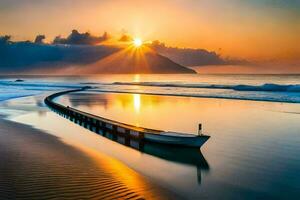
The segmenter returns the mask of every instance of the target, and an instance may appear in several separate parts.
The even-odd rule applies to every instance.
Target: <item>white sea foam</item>
[[[0,86],[19,86],[25,88],[37,88],[47,90],[45,89],[53,90],[53,88],[76,88],[81,87],[83,86],[76,83],[57,82],[46,82],[38,81],[34,82],[30,81],[19,82],[11,81],[0,81]]]
[[[3,81],[0,81],[0,101],[3,101],[11,99],[30,96],[39,95],[47,91],[54,91],[71,88],[77,88],[82,87],[82,85],[76,84],[57,83],[55,82],[31,82],[33,81],[26,82],[5,81],[7,80]]]
[[[300,84],[271,84],[269,83],[260,85],[232,84],[217,84],[195,83],[164,82],[117,82],[111,83],[89,82],[52,81],[42,81],[30,80],[22,82],[16,82],[12,80],[0,80],[0,101],[6,100],[8,99],[41,94],[48,91],[66,90],[72,88],[79,88],[84,86],[82,85],[90,85],[98,88],[97,91],[139,93],[158,95],[170,95],[194,97],[218,98],[248,100],[265,101],[300,103]]]
[[[300,92],[300,84],[290,85],[283,85],[267,83],[262,85],[228,85],[208,84],[196,84],[176,83],[155,82],[115,82],[112,84],[117,85],[126,85],[145,86],[166,87],[190,88],[196,88],[217,89],[229,89],[239,91],[261,91],[280,92]]]
[[[6,92],[8,93],[2,93],[1,91],[0,96],[0,101],[1,101],[17,98],[31,96],[40,94],[40,92],[22,92],[12,93]]]

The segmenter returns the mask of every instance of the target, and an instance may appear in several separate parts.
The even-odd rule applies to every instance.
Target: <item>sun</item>
[[[133,44],[135,47],[139,47],[142,46],[143,43],[141,39],[139,38],[135,38],[134,37]]]

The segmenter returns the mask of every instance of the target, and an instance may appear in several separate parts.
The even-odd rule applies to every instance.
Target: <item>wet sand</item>
[[[173,199],[178,197],[163,189],[118,161],[98,152],[88,149],[79,149],[64,143],[57,137],[46,133],[30,126],[0,119],[0,199],[103,199]]]

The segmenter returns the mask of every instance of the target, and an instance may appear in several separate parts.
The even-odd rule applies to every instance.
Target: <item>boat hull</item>
[[[190,137],[191,136],[186,137],[178,136],[170,136],[166,135],[158,134],[145,133],[144,138],[145,142],[146,141],[163,144],[174,145],[190,147],[201,147],[210,137],[211,136],[204,135],[200,136],[196,136]]]

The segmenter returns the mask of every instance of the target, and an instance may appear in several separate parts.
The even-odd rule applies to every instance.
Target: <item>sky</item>
[[[7,34],[12,35],[14,40],[33,40],[37,34],[45,34],[50,42],[57,35],[67,36],[73,28],[83,32],[88,31],[95,35],[102,35],[105,30],[116,37],[126,32],[136,37],[140,37],[144,40],[159,40],[164,42],[169,46],[195,48],[200,48],[215,51],[225,57],[251,60],[280,61],[292,62],[299,61],[300,53],[300,0],[174,0],[153,0],[149,1],[137,0],[41,0],[0,0],[0,35]]]

